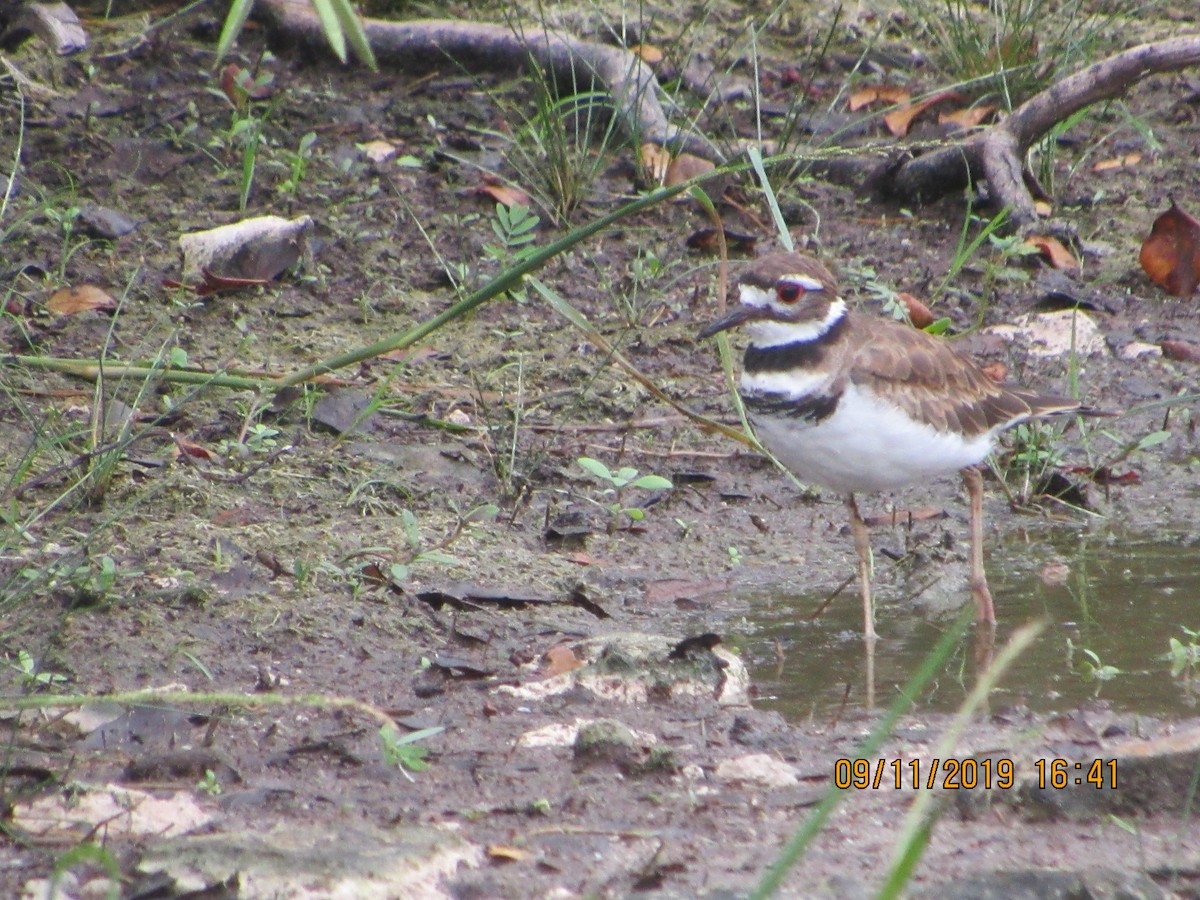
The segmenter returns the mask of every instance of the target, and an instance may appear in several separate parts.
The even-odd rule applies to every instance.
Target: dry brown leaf
[[[269,279],[263,278],[245,278],[227,277],[215,274],[206,269],[201,271],[201,281],[197,284],[188,287],[200,297],[206,297],[225,292],[234,292],[251,287],[262,286],[268,283]]]
[[[118,307],[116,300],[104,290],[93,285],[84,284],[57,290],[47,301],[47,306],[52,312],[62,315],[72,315],[92,310],[114,310]]]
[[[257,100],[263,100],[272,96],[274,90],[269,83],[259,83],[249,70],[243,69],[235,64],[229,64],[222,71],[220,82],[221,90],[235,107],[241,108],[245,106],[248,99]]]
[[[1140,163],[1143,157],[1141,153],[1133,152],[1125,155],[1103,160],[1096,162],[1092,167],[1092,172],[1099,173],[1126,168],[1130,168]]]
[[[564,558],[568,561],[577,565],[586,566],[604,564],[606,561],[602,558],[596,557],[584,551],[573,552],[566,554]]]
[[[689,153],[681,153],[670,162],[665,175],[665,187],[671,187],[677,185],[691,178],[715,169],[714,163]]]
[[[955,125],[960,128],[967,129],[976,127],[996,112],[997,107],[989,105],[981,105],[960,109],[951,112],[939,114],[938,119],[939,123]]]
[[[1150,234],[1143,243],[1139,258],[1140,264],[1153,283],[1176,296],[1188,296],[1194,292],[1200,280],[1200,222],[1180,208],[1172,201],[1171,207],[1155,220]]]
[[[657,185],[662,185],[667,177],[671,162],[671,154],[658,144],[650,143],[643,143],[639,149],[639,159],[642,170],[649,181]]]
[[[1195,363],[1200,361],[1200,344],[1179,340],[1164,340],[1159,344],[1164,357],[1168,359]]]
[[[1055,269],[1063,270],[1078,271],[1080,264],[1070,251],[1056,238],[1049,236],[1031,235],[1025,239],[1024,243],[1039,250]]]
[[[905,306],[910,323],[918,329],[923,329],[935,322],[935,317],[927,306],[912,294],[905,292],[899,292],[897,297]]]
[[[487,183],[476,188],[477,194],[490,196],[497,202],[505,206],[517,206],[532,207],[532,202],[529,196],[519,188],[504,184]]]
[[[380,164],[395,158],[398,152],[397,147],[389,141],[378,139],[366,142],[358,145],[358,149],[373,163]]]
[[[931,96],[919,102],[905,105],[884,115],[884,121],[890,133],[895,137],[904,137],[909,131],[916,118],[935,105],[952,100],[961,102],[965,99],[963,95],[954,91],[946,91]]]
[[[644,62],[652,66],[661,62],[664,57],[663,51],[654,45],[648,44],[639,44],[629,48],[631,53],[637,56]]]
[[[214,454],[208,448],[201,444],[186,438],[177,435],[174,439],[179,452],[183,455],[197,459],[210,460],[214,458]]]
[[[548,677],[559,675],[579,668],[583,665],[568,646],[560,644],[551,648],[546,654],[548,665],[545,670]]]
[[[1104,485],[1123,485],[1140,483],[1140,475],[1136,472],[1129,470],[1122,472],[1115,472],[1108,466],[1089,467],[1085,466],[1069,466],[1066,470],[1072,474],[1081,475],[1085,478],[1097,484]]]
[[[686,246],[690,249],[698,250],[709,253],[718,253],[720,245],[719,233],[715,228],[707,227],[693,232],[686,240]],[[733,231],[725,227],[724,234],[727,250],[732,253],[753,254],[758,239],[755,235]]]
[[[506,845],[494,844],[488,846],[487,853],[490,858],[503,862],[519,862],[530,858],[530,852],[514,847]]]
[[[904,88],[897,86],[879,85],[866,87],[851,94],[848,102],[850,111],[854,112],[872,103],[879,101],[890,103],[907,103],[911,98],[911,92]]]

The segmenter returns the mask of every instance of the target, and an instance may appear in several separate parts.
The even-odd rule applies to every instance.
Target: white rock
[[[129,837],[171,837],[188,833],[212,823],[213,817],[198,805],[190,791],[178,791],[163,797],[110,784],[96,787],[88,787],[72,796],[69,801],[60,795],[54,795],[15,805],[13,811],[13,823],[45,839],[62,839],[90,834],[102,825],[108,838]]]
[[[1125,345],[1120,352],[1120,358],[1127,360],[1133,360],[1145,357],[1162,357],[1162,350],[1160,346],[1143,342],[1134,341]]]
[[[718,765],[715,774],[718,779],[726,781],[748,781],[774,788],[794,786],[799,782],[796,769],[768,754],[751,754],[724,761]]]
[[[1093,319],[1085,311],[1067,309],[1051,312],[1027,314],[1016,317],[1011,324],[992,326],[984,331],[1000,336],[1007,341],[1022,344],[1031,356],[1044,357],[1062,356],[1072,352],[1083,356],[1104,353],[1106,349],[1105,341]]]

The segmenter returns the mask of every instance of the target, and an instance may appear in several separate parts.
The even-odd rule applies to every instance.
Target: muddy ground
[[[400,358],[372,359],[338,372],[346,404],[377,397],[382,406],[352,435],[321,426],[330,386],[278,402],[244,391],[110,377],[101,399],[116,421],[136,409],[145,433],[86,497],[79,465],[96,400],[90,383],[8,358],[0,416],[6,516],[0,618],[8,697],[159,689],[327,699],[262,709],[221,697],[62,720],[60,710],[5,714],[3,895],[16,896],[82,841],[109,855],[74,861],[81,882],[115,863],[131,896],[332,896],[743,896],[757,883],[879,719],[856,672],[846,674],[848,703],[791,722],[732,685],[738,665],[714,666],[705,643],[640,693],[624,684],[627,652],[651,635],[659,659],[680,639],[736,625],[748,660],[774,655],[744,623],[744,590],[778,588],[820,602],[854,570],[840,499],[797,489],[763,461],[657,402],[578,329],[530,294],[493,300]],[[265,55],[264,33],[248,31],[234,60],[275,77],[248,213],[314,217],[313,257],[272,285],[201,299],[163,284],[179,277],[178,235],[237,220],[243,159],[213,67],[216,19],[201,11],[124,53],[136,20],[89,21],[95,45],[85,55],[53,62],[31,44],[15,60],[54,90],[29,100],[19,146],[14,84],[3,82],[0,160],[21,159],[20,187],[0,222],[7,352],[40,357],[145,361],[180,350],[191,366],[284,374],[429,319],[499,270],[483,167],[542,197],[509,138],[532,116],[529,79],[445,68],[422,74],[344,70],[295,48]],[[1149,284],[1137,264],[1138,245],[1169,200],[1200,209],[1200,99],[1194,75],[1151,78],[1123,105],[1096,110],[1061,136],[1054,159],[1057,213],[1079,229],[1084,267],[1074,280],[987,243],[941,294],[967,210],[962,196],[910,211],[813,179],[780,188],[793,235],[836,267],[853,299],[878,308],[879,284],[932,300],[968,352],[1007,366],[1010,378],[1128,412],[1100,434],[1069,425],[1053,442],[1064,465],[1112,464],[1114,484],[1084,486],[1088,513],[1023,497],[1017,510],[993,478],[987,510],[990,541],[1033,527],[1074,535],[1150,535],[1196,547],[1200,448],[1195,431],[1197,365],[1155,353],[1164,340],[1196,340],[1196,299],[1171,299]],[[942,813],[908,890],[955,896],[1197,894],[1200,846],[1185,786],[1107,807],[995,795],[990,803],[941,795]],[[540,273],[641,370],[691,409],[733,421],[715,348],[694,338],[716,312],[714,258],[684,245],[706,218],[688,202],[648,209],[557,258]],[[1013,760],[1018,778],[1034,777],[1036,758],[1108,759],[1141,742],[1182,741],[1195,722],[1095,704],[1047,713],[996,706],[977,714],[951,754]],[[936,594],[964,599],[965,513],[952,481],[868,501],[870,508],[944,510],[917,529],[879,527],[876,539],[909,555],[879,562],[881,655],[894,622],[921,615],[950,628],[954,612],[907,602],[914,567]],[[914,794],[884,788],[852,791],[784,883],[787,896],[867,896],[879,889]],[[761,43],[760,76],[773,109],[804,89],[820,135],[842,121],[844,102],[825,116],[873,26],[837,28],[830,53],[798,82],[791,73],[831,15],[820,8],[786,15]],[[988,330],[1067,296],[1080,300],[1102,335],[1096,353],[1041,356]],[[599,172],[569,222],[583,224],[633,196],[636,166],[627,148],[595,149]],[[950,719],[917,709],[901,720],[878,755],[908,765],[943,757]],[[362,700],[411,729],[444,728],[420,741],[429,767],[410,773],[384,761],[375,718],[327,698]],[[138,830],[119,811],[88,820],[82,799],[117,784],[178,805]],[[910,80],[929,90],[946,77],[918,66],[894,28],[860,81]],[[1118,21],[1119,46],[1200,27],[1191,7],[1161,3],[1152,14]],[[671,478],[675,489],[610,494],[577,464],[582,456]],[[766,205],[750,183],[730,185],[725,223],[774,246]],[[685,33],[728,63],[740,55],[745,13],[739,7]],[[121,301],[119,310],[54,315],[47,300],[58,287],[97,284]],[[90,203],[117,209],[138,226],[119,240],[92,239],[72,212]],[[703,122],[713,134],[752,133],[751,107],[741,100]],[[616,719],[598,750],[576,745],[575,725]],[[999,646],[1020,626],[1017,598],[999,597]],[[562,670],[607,646],[601,680]],[[364,143],[391,141],[403,161],[370,162]],[[652,35],[670,50],[683,22],[664,15]],[[295,149],[310,130],[317,141],[293,189]],[[598,34],[600,12],[562,14],[576,30]],[[1091,163],[1134,152],[1140,163],[1097,173]],[[566,232],[540,207],[539,245]],[[1163,429],[1166,439],[1124,458],[1121,449]],[[978,660],[965,636],[955,658]],[[879,688],[890,703],[903,676]]]

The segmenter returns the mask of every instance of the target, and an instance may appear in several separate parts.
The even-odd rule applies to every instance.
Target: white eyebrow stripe
[[[788,274],[781,277],[779,281],[797,284],[807,291],[819,291],[824,290],[824,285],[818,280],[809,275],[801,274]]]

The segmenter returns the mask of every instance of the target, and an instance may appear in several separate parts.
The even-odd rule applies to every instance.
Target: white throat
[[[840,298],[835,298],[824,317],[819,320],[793,323],[770,320],[758,320],[747,323],[746,330],[754,346],[762,348],[815,340],[830,330],[846,313],[846,303]],[[740,300],[745,305],[758,308],[765,308],[777,302],[773,290],[765,290],[749,284],[741,284],[740,289]]]

